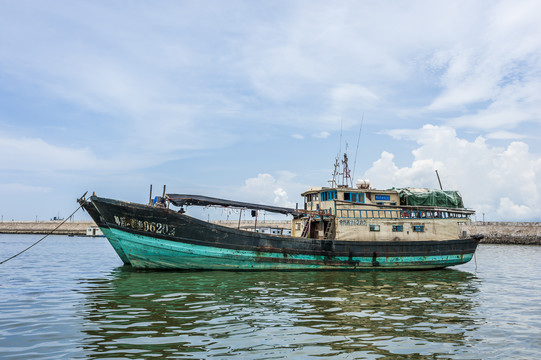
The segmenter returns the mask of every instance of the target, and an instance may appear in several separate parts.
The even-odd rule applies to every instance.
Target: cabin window
[[[347,201],[364,203],[364,194],[362,193],[353,193],[345,192],[344,195],[344,201]]]
[[[331,191],[329,191],[321,192],[321,200],[324,201],[329,201],[337,198],[337,191],[335,190]]]
[[[416,232],[424,232],[424,225],[413,225],[413,231]]]
[[[380,230],[380,225],[369,225],[369,229],[370,231],[379,232]]]
[[[395,232],[403,232],[403,225],[393,225],[392,227],[392,231]]]

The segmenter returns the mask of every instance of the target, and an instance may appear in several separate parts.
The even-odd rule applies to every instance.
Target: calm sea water
[[[0,359],[154,358],[205,359],[210,358],[233,359],[313,359],[318,358],[341,359],[541,359],[541,247],[480,245],[474,262],[440,271],[390,272],[145,272],[125,268],[105,239],[51,236],[24,254],[0,266]],[[18,235],[0,235],[0,260],[4,260],[37,240],[40,236]]]

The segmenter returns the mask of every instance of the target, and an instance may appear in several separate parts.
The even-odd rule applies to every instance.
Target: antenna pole
[[[353,186],[352,181],[348,164],[347,147],[347,142],[346,145],[346,152],[344,153],[344,157],[342,162],[343,166],[343,170],[342,175],[343,175],[342,180],[342,185],[349,186],[350,184],[352,188]]]
[[[343,123],[343,119],[341,119],[341,124],[340,139],[339,148],[338,157],[342,156],[341,155],[341,152],[342,138]]]
[[[440,190],[443,190],[440,178],[438,172],[437,168],[435,171],[437,176],[440,188]]]
[[[360,140],[361,133],[363,125],[364,119],[364,111],[363,113],[361,123],[359,131],[357,145],[355,157],[353,171],[352,177],[355,178],[355,174],[356,164],[358,152]]]

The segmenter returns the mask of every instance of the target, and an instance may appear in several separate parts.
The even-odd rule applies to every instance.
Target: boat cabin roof
[[[204,206],[215,206],[239,208],[243,209],[262,210],[277,213],[295,215],[300,215],[304,213],[297,209],[273,206],[243,202],[223,199],[199,195],[179,194],[166,194],[166,198],[174,205],[179,207],[187,205]]]
[[[351,193],[366,193],[389,194],[398,194],[398,191],[394,189],[384,190],[369,188],[358,188],[343,186],[336,187],[313,187],[306,191],[301,194],[301,196],[305,196],[309,194],[315,194],[325,191],[350,192]]]

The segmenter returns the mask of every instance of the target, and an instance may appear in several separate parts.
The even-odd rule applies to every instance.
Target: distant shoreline
[[[98,227],[93,221],[67,221],[59,227],[63,220],[57,220],[53,221],[6,221],[0,222],[0,234],[48,234],[54,230],[53,234],[58,235],[86,236],[89,229]],[[56,226],[59,228],[55,230]]]
[[[480,243],[491,244],[508,244],[531,245],[541,245],[541,222],[489,222],[475,221],[461,227],[461,231],[466,231],[467,235],[482,234],[485,236]],[[8,221],[0,222],[0,234],[47,234],[54,230],[62,221]],[[57,235],[91,236],[92,229],[96,229],[97,225],[92,221],[67,221],[53,232]],[[268,225],[263,221],[258,221],[258,225],[262,226],[266,225],[279,226],[286,228],[290,228],[290,223],[286,221],[279,222],[270,220]],[[217,221],[216,223],[226,226],[237,226],[239,221]],[[246,228],[250,226],[254,222],[244,220],[241,227]]]

